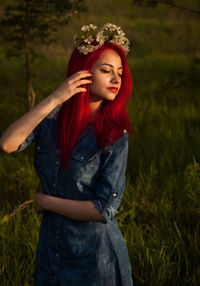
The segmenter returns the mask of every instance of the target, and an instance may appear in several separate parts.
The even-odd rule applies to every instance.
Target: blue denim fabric
[[[96,208],[102,213],[102,222],[93,222],[79,221],[53,213],[45,211],[43,215],[40,230],[35,269],[35,286],[54,285],[67,286],[132,286],[131,267],[128,252],[124,239],[114,216],[118,211],[125,187],[125,176],[128,152],[128,134],[126,133],[105,151],[98,149],[95,136],[91,129],[91,124],[86,128],[73,150],[70,157],[68,170],[64,169],[60,163],[60,153],[57,147],[57,135],[55,135],[55,141],[53,144],[53,134],[55,134],[56,120],[45,118],[19,147],[17,152],[24,150],[32,141],[36,142],[35,146],[34,165],[41,182],[44,193],[54,196],[75,200],[91,200]]]

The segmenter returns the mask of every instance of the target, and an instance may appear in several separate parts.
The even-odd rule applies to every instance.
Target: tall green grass
[[[128,107],[134,128],[129,147],[129,156],[127,172],[127,186],[120,210],[117,216],[119,224],[128,246],[132,266],[134,285],[143,285],[162,286],[169,285],[199,285],[200,273],[199,263],[200,253],[199,241],[200,202],[199,192],[200,188],[200,162],[199,145],[200,141],[199,124],[199,99],[198,95],[199,91],[196,81],[195,75],[192,86],[187,79],[191,73],[192,63],[190,59],[166,57],[157,57],[136,62],[131,68],[133,72],[134,86],[133,96]],[[1,213],[1,256],[0,260],[2,285],[30,285],[33,275],[34,261],[40,218],[34,213],[32,206],[9,218],[7,213],[12,211],[14,206],[32,198],[39,184],[38,180],[32,166],[32,148],[20,154],[5,155],[1,153],[0,170],[2,212]],[[199,64],[192,65],[200,76],[200,69]],[[152,67],[157,67],[158,72],[152,71]],[[147,77],[151,72],[151,78]]]
[[[37,216],[32,207],[30,207],[23,212],[17,212],[16,215],[10,218],[4,216],[4,223],[1,219],[0,224],[0,237],[1,241],[0,248],[1,255],[0,262],[0,285],[9,286],[23,285],[25,286],[32,285],[34,269],[34,265],[36,249],[38,238],[39,223],[40,223],[39,217]]]
[[[134,285],[157,286],[199,286],[200,276],[200,163],[200,117],[199,112],[200,100],[199,93],[200,63],[198,52],[200,24],[193,18],[187,21],[173,10],[167,9],[160,5],[157,10],[150,9],[143,11],[138,8],[132,8],[130,0],[123,1],[123,6],[120,0],[112,1],[107,6],[104,1],[97,2],[89,1],[89,14],[82,15],[78,22],[74,21],[67,29],[63,30],[63,35],[72,35],[81,24],[92,22],[101,24],[107,21],[122,25],[125,29],[132,42],[134,48],[128,58],[133,81],[133,94],[128,106],[130,117],[133,124],[133,130],[129,145],[129,154],[127,170],[127,183],[125,193],[117,217],[119,225],[127,243],[132,269]],[[33,148],[29,149],[20,154],[12,154],[8,155],[0,153],[0,267],[0,285],[32,285],[35,255],[40,221],[40,216],[36,215],[31,203],[21,211],[14,208],[28,200],[32,199],[39,185],[39,181],[35,173],[32,160]],[[11,122],[25,112],[24,84],[23,77],[18,76],[23,73],[20,61],[15,60],[8,62],[2,54],[1,59],[0,75],[2,91],[0,107],[0,125],[1,131]],[[67,57],[64,52],[72,38],[63,37],[57,48],[39,50],[40,54],[34,65],[35,76],[34,84],[39,101],[50,93],[64,80]],[[104,16],[96,18],[95,10],[101,11]],[[109,14],[113,7],[115,13]]]

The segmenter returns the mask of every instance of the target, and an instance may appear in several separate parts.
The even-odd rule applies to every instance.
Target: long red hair
[[[129,117],[126,108],[128,102],[131,95],[132,87],[132,83],[129,69],[127,63],[126,55],[121,47],[109,42],[105,42],[103,46],[100,47],[93,52],[86,55],[79,53],[77,49],[74,50],[69,61],[67,73],[67,77],[69,77],[73,74],[81,70],[90,70],[103,51],[107,49],[112,49],[120,55],[122,62],[123,68],[122,81],[120,89],[116,97],[113,101],[104,101],[100,110],[95,115],[93,122],[97,139],[97,146],[102,149],[116,141],[123,135],[124,129],[128,132],[130,137],[131,130]],[[61,156],[61,162],[63,166],[67,168],[70,154],[81,134],[91,120],[91,113],[89,101],[89,87],[86,92],[79,93],[73,96],[63,104],[58,114],[57,126],[59,133],[58,143]]]

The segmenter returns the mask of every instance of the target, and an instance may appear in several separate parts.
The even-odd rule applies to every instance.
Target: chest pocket
[[[35,150],[34,163],[36,168],[40,169],[44,168],[48,168],[51,163],[52,152],[51,148],[52,149],[50,145],[44,144],[42,142],[38,142],[38,144],[36,146]]]
[[[99,160],[98,151],[94,152],[80,151],[74,150],[71,155],[69,162],[69,171],[74,180],[77,181],[84,183],[82,184],[90,185],[95,178],[95,176],[97,173],[99,165]]]

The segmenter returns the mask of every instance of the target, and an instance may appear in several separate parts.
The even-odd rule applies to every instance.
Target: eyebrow
[[[106,65],[113,68],[114,66],[110,64],[104,63],[99,66]],[[123,69],[123,67],[119,67],[118,69]]]

